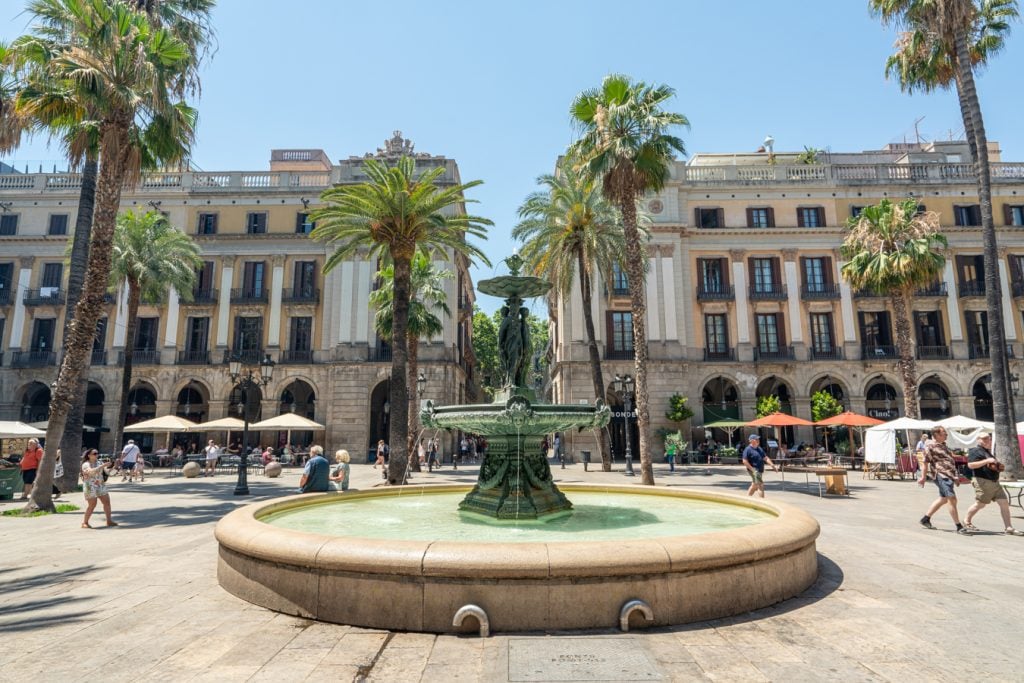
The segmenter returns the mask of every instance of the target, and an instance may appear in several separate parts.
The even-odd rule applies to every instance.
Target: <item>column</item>
[[[118,295],[113,319],[109,324],[113,325],[114,331],[112,346],[115,349],[123,349],[126,345],[127,321],[128,296],[129,288],[126,283],[118,288]]]
[[[750,325],[746,278],[745,250],[731,250],[730,255],[732,262],[732,271],[736,303],[737,329],[737,344],[750,344]]]
[[[19,267],[16,286],[13,291],[14,301],[14,309],[11,324],[11,333],[9,346],[10,350],[20,350],[22,345],[24,331],[26,311],[24,303],[25,292],[30,286],[32,266],[35,257],[29,256],[19,258]]]
[[[847,281],[840,276],[839,283],[841,296],[840,305],[843,328],[843,339],[844,343],[855,344],[857,340],[856,335],[856,329],[851,289]],[[844,263],[837,260],[837,269],[841,274]]]
[[[340,267],[341,294],[339,304],[338,329],[338,343],[352,343],[352,300],[354,289],[354,262],[345,260]]]
[[[179,320],[179,297],[175,288],[171,287],[169,293],[167,305],[166,325],[164,336],[164,346],[169,347],[175,347],[177,344],[177,332]]]
[[[342,298],[342,291],[341,272],[339,268],[334,268],[324,276],[324,300],[322,310],[323,320],[321,346],[325,348],[333,348],[339,342],[339,326],[334,317]]]
[[[221,279],[218,303],[218,318],[216,340],[216,346],[222,348],[227,347],[230,310],[230,297],[233,281],[234,257],[224,257],[221,272]]]
[[[662,291],[664,298],[664,303],[665,339],[671,341],[679,340],[678,315],[676,295],[673,249],[673,245],[662,245],[661,250]]]
[[[270,297],[270,310],[268,336],[268,346],[272,348],[280,347],[281,317],[284,276],[284,255],[279,254],[272,256],[272,273]]]
[[[1007,266],[1005,259],[1005,254],[1001,254],[998,260],[999,278],[1002,294],[1002,308],[1004,323],[1004,331],[1007,342],[1011,342],[1017,340],[1016,327],[1016,322],[1012,305],[1013,300],[1010,288]]]
[[[800,292],[795,249],[783,249],[785,278],[788,297],[788,305],[790,340],[793,344],[803,344],[802,331],[802,322],[800,312]]]
[[[583,306],[581,293],[578,278],[573,278],[570,296],[571,305],[566,313],[570,318],[571,341],[585,341],[585,336],[582,311]],[[598,323],[595,319],[595,325]]]
[[[369,313],[370,306],[368,300],[372,282],[373,274],[370,261],[364,260],[358,263],[358,277],[356,285],[355,314],[356,318],[355,343],[369,343],[371,336]]]
[[[659,321],[661,317],[658,294],[657,258],[649,258],[645,275],[646,303],[646,321],[649,341],[659,340],[663,338],[660,332]]]
[[[947,290],[947,315],[949,323],[950,333],[950,340],[954,342],[963,342],[962,322],[960,316],[957,288],[953,268],[952,262],[947,259],[943,275],[943,281],[945,282]]]

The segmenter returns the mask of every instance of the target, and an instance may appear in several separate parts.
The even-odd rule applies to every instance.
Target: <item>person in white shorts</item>
[[[121,467],[123,476],[122,481],[130,479],[134,480],[136,462],[140,456],[140,450],[133,440],[129,439],[122,452]]]
[[[211,438],[205,448],[206,464],[204,476],[214,476],[215,472],[215,469],[219,454],[219,449]]]

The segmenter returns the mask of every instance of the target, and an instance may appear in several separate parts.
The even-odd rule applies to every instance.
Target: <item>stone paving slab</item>
[[[380,631],[320,623],[271,612],[236,599],[219,588],[216,581],[216,544],[211,531],[217,520],[238,505],[292,493],[299,473],[289,470],[278,480],[253,477],[250,497],[233,497],[230,476],[188,480],[158,474],[139,484],[114,483],[111,490],[118,528],[79,529],[80,513],[32,519],[0,518],[0,682],[43,681],[510,681],[510,643],[528,638],[571,660],[582,655],[581,641],[591,650],[627,638],[664,681],[1018,681],[1024,678],[1018,656],[1024,597],[1024,539],[1001,536],[997,509],[990,506],[975,521],[990,532],[966,538],[953,534],[949,516],[936,515],[937,531],[925,531],[915,523],[935,494],[932,487],[921,490],[911,482],[862,480],[856,472],[848,478],[852,496],[818,498],[816,490],[769,476],[768,497],[804,507],[821,522],[818,582],[797,599],[744,615],[677,627],[622,634],[612,628],[592,633],[500,634],[487,639]],[[740,467],[658,471],[658,484],[742,494],[749,481]],[[584,472],[579,465],[552,469],[561,482],[632,483],[620,473]],[[473,467],[414,475],[414,483],[473,483],[478,471]],[[354,487],[376,486],[381,474],[368,465],[353,466]],[[962,489],[961,515],[971,503],[970,489]],[[1024,528],[1024,511],[1012,508],[1016,526]],[[565,672],[549,668],[550,680],[567,680]],[[2,501],[0,510],[19,506],[18,501]],[[979,656],[979,642],[992,650]]]

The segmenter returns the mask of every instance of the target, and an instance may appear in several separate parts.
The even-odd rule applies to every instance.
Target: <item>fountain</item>
[[[454,429],[487,436],[489,446],[475,485],[409,486],[289,497],[239,508],[217,523],[219,550],[218,578],[221,586],[238,597],[277,611],[320,620],[374,628],[436,632],[609,628],[683,623],[741,613],[793,597],[809,587],[817,577],[817,521],[796,507],[721,494],[662,487],[555,484],[541,442],[546,433],[607,426],[610,410],[598,399],[594,405],[551,405],[538,402],[527,381],[531,352],[523,298],[544,295],[550,283],[517,273],[522,263],[516,255],[506,260],[511,274],[479,282],[480,291],[505,298],[499,340],[503,387],[490,405],[426,406],[421,418],[427,428]]]

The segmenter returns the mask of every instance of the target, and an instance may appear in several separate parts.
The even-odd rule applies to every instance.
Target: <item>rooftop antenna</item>
[[[927,117],[923,116],[914,121],[914,127],[916,142],[920,146],[922,141],[919,131],[919,123]]]

